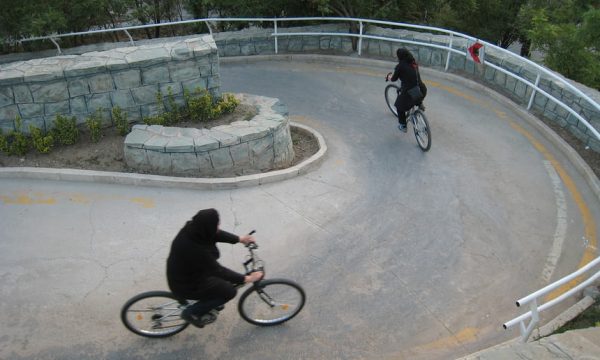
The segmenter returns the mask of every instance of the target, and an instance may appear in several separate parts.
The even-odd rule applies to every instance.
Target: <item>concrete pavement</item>
[[[382,98],[385,69],[345,65],[261,62],[248,64],[222,64],[224,91],[255,93],[281,98],[289,107],[294,120],[318,130],[327,141],[328,151],[320,166],[284,181],[224,189],[149,187],[142,181],[130,185],[15,179],[0,179],[0,239],[0,271],[2,278],[0,310],[0,357],[20,359],[39,358],[237,358],[257,359],[302,358],[341,358],[446,359],[459,357],[512,338],[518,334],[502,331],[500,324],[515,315],[514,300],[540,287],[546,256],[557,229],[557,189],[563,191],[566,232],[561,261],[552,266],[552,280],[575,269],[581,260],[581,239],[587,232],[581,213],[596,221],[600,207],[592,185],[562,150],[519,111],[472,84],[465,84],[445,74],[423,70],[430,89],[427,112],[433,129],[433,148],[425,155],[417,148],[413,137],[399,134]],[[282,327],[260,330],[241,321],[230,305],[216,324],[199,331],[194,328],[166,341],[152,342],[135,337],[122,328],[116,315],[121,304],[136,292],[164,288],[164,260],[171,237],[195,209],[211,205],[222,211],[223,227],[237,232],[256,228],[271,275],[293,278],[306,288],[309,302],[298,318]],[[570,178],[585,204],[576,202],[565,184],[554,182],[551,170],[559,167]],[[243,254],[235,247],[222,248],[223,262],[235,268]],[[532,141],[548,150],[542,154]]]

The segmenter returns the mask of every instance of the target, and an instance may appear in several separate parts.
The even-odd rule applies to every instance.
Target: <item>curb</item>
[[[132,173],[110,172],[90,170],[21,167],[0,168],[0,178],[73,181],[140,186],[173,187],[185,189],[213,190],[226,189],[232,189],[250,186],[256,186],[288,179],[305,174],[319,166],[322,162],[327,150],[327,146],[322,135],[312,128],[292,121],[289,125],[315,137],[319,145],[319,150],[309,158],[294,166],[284,169],[257,174],[225,178],[191,178]]]

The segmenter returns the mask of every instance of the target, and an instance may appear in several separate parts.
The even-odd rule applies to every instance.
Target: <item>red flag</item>
[[[468,51],[471,56],[475,62],[480,63],[481,63],[479,56],[479,49],[483,47],[483,45],[477,42],[476,43],[469,47],[468,46]]]

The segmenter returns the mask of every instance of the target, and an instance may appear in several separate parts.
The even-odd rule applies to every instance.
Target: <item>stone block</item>
[[[80,97],[71,98],[70,101],[70,113],[73,114],[87,114],[88,112],[87,105],[85,100],[85,96],[78,96]]]
[[[134,107],[136,104],[129,90],[118,90],[110,93],[110,95],[113,107],[120,107],[121,109]]]
[[[46,123],[45,122],[44,117],[40,116],[37,117],[27,118],[22,119],[22,132],[26,134],[31,134],[30,127],[32,126],[39,129],[44,133],[47,131]]]
[[[165,108],[156,104],[149,104],[147,105],[141,105],[140,107],[140,111],[143,118],[150,117],[158,115],[162,113],[164,109]]]
[[[194,139],[182,137],[172,137],[169,141],[166,146],[167,152],[178,153],[194,153]]]
[[[94,94],[86,96],[86,100],[88,111],[93,112],[99,109],[109,109],[113,108],[109,93],[104,93],[102,94]]]
[[[206,58],[197,59],[196,62],[196,67],[197,67],[199,71],[201,76],[205,77],[209,76],[213,74],[212,71],[213,69],[211,63],[208,58],[204,57]]]
[[[23,83],[24,78],[23,73],[22,71],[11,69],[5,69],[1,71],[0,72],[0,85],[13,85]]]
[[[4,88],[0,88],[0,107],[15,103],[14,99],[13,90],[9,87],[2,87]]]
[[[213,150],[209,151],[211,161],[213,169],[217,171],[222,171],[230,169],[233,167],[233,160],[229,151],[229,148],[220,148]]]
[[[66,81],[60,81],[44,84],[35,84],[29,85],[33,96],[34,102],[44,103],[47,102],[52,102],[63,101],[69,99],[69,93],[67,89],[67,85]]]
[[[210,89],[220,88],[221,83],[220,81],[220,77],[219,75],[215,75],[207,78],[207,88]]]
[[[249,142],[249,146],[251,155],[254,161],[255,168],[262,169],[267,169],[272,167],[272,162],[274,157],[273,142],[273,136],[268,136],[266,137]]]
[[[243,143],[230,147],[230,153],[233,161],[233,165],[238,171],[240,167],[245,167],[251,164],[252,162],[250,155],[250,151],[248,143]]]
[[[163,82],[170,82],[171,80],[169,76],[169,72],[164,64],[158,66],[154,66],[142,69],[142,81],[143,85],[147,85],[156,84]]]
[[[254,46],[258,55],[271,54],[275,53],[274,48],[274,40],[263,40],[259,41],[256,41]]]
[[[194,145],[194,151],[198,153],[202,152],[206,152],[210,150],[218,149],[220,145],[218,140],[210,136],[206,135],[203,135],[199,136],[193,137]]]
[[[188,47],[185,43],[181,43],[172,47],[170,53],[172,59],[177,61],[180,60],[187,60],[194,57],[194,54],[193,49],[189,48]]]
[[[107,71],[106,64],[106,60],[101,58],[96,60],[90,58],[86,60],[82,56],[81,61],[74,62],[68,65],[64,69],[64,75],[67,77],[78,77],[100,73]]]
[[[181,82],[183,89],[186,89],[191,92],[195,91],[197,89],[207,89],[207,78],[202,77],[198,77],[200,78],[191,79],[184,81]]]
[[[224,147],[234,145],[240,143],[240,139],[237,136],[219,131],[211,130],[209,136],[218,141],[220,145],[220,147]]]
[[[135,148],[143,148],[145,143],[155,134],[150,133],[144,129],[140,128],[139,125],[135,125],[132,129],[130,133],[125,137],[124,143],[126,147]]]
[[[170,52],[166,49],[162,47],[156,48],[139,48],[135,51],[126,55],[125,59],[130,66],[134,66],[145,67],[163,63],[167,62],[171,60]]]
[[[111,74],[102,74],[94,75],[88,78],[88,82],[91,93],[102,93],[111,91],[115,88]]]
[[[167,153],[156,151],[147,150],[146,155],[147,153],[148,162],[151,170],[156,173],[161,174],[167,175],[171,174],[172,166],[171,155]]]
[[[0,129],[2,132],[2,133],[6,134],[10,132],[15,130],[14,125],[14,120],[8,120],[0,118]]]
[[[290,52],[298,52],[302,51],[302,47],[303,43],[301,38],[299,37],[293,37],[289,39],[288,50]]]
[[[112,74],[115,85],[117,89],[127,89],[136,88],[141,86],[141,69],[129,69],[124,71],[115,72]]]
[[[18,106],[15,104],[11,105],[5,106],[4,107],[0,107],[0,120],[5,120],[14,121],[15,119],[19,114]]]
[[[27,104],[18,104],[19,113],[22,118],[28,118],[38,116],[43,116],[44,114],[44,106],[43,104],[35,103],[29,103]]]
[[[137,105],[151,104],[156,102],[156,96],[158,92],[158,85],[148,85],[137,88],[131,89],[132,94],[133,98]]]
[[[196,65],[196,61],[182,61],[178,62],[172,62],[168,64],[168,68],[172,81],[182,81],[200,77],[200,71]]]
[[[171,158],[172,174],[177,175],[190,176],[197,175],[200,173],[197,154],[193,153],[170,153]]]
[[[69,93],[71,97],[77,97],[77,96],[90,94],[90,90],[88,82],[84,79],[74,79],[68,81],[68,85]]]
[[[125,162],[130,168],[142,171],[148,171],[150,168],[146,152],[146,150],[139,148],[133,148],[126,145],[124,147],[124,156]]]
[[[168,96],[169,92],[169,88],[172,95],[179,95],[183,93],[183,89],[181,83],[177,82],[172,82],[170,83],[160,84],[159,88],[163,96]]]
[[[214,171],[210,157],[210,155],[208,151],[205,152],[197,153],[197,162],[200,173],[200,174],[205,176],[212,175]]]
[[[154,135],[144,143],[143,148],[147,150],[150,150],[154,152],[162,152],[162,153],[166,152],[166,146],[168,142],[169,139],[165,137],[158,135]]]
[[[14,85],[13,88],[14,99],[15,103],[19,104],[22,103],[29,103],[33,102],[33,98],[29,89],[27,85]]]
[[[240,53],[242,56],[246,56],[258,54],[256,50],[253,42],[245,42],[240,44]]]
[[[70,103],[69,99],[64,101],[53,103],[48,103],[44,104],[44,112],[45,116],[54,116],[58,114],[63,115],[69,114],[70,112]]]
[[[220,47],[220,49],[223,49],[223,56],[227,57],[234,56],[239,56],[241,53],[240,46],[237,44],[228,44],[223,47]]]

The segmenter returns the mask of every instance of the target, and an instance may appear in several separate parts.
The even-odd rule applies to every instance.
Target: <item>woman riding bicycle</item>
[[[407,111],[416,105],[422,106],[422,102],[427,93],[427,89],[421,80],[416,61],[410,51],[404,48],[399,48],[396,53],[398,58],[398,62],[393,73],[386,74],[386,81],[397,81],[399,78],[401,82],[401,91],[393,105],[397,108],[398,120],[399,124],[398,127],[400,131],[407,132],[406,110]],[[409,91],[418,86],[422,95],[421,99],[411,97]]]
[[[217,313],[210,311],[221,306],[236,296],[235,284],[255,282],[262,278],[263,272],[254,272],[248,275],[243,275],[220,265],[217,260],[221,256],[215,243],[220,242],[234,244],[239,242],[246,244],[255,242],[254,236],[248,235],[238,236],[219,229],[219,215],[216,209],[205,209],[198,212],[179,232],[173,241],[167,263],[167,278],[169,287],[176,296],[182,299],[200,300],[182,313],[183,318],[194,325],[201,327],[215,320]]]

